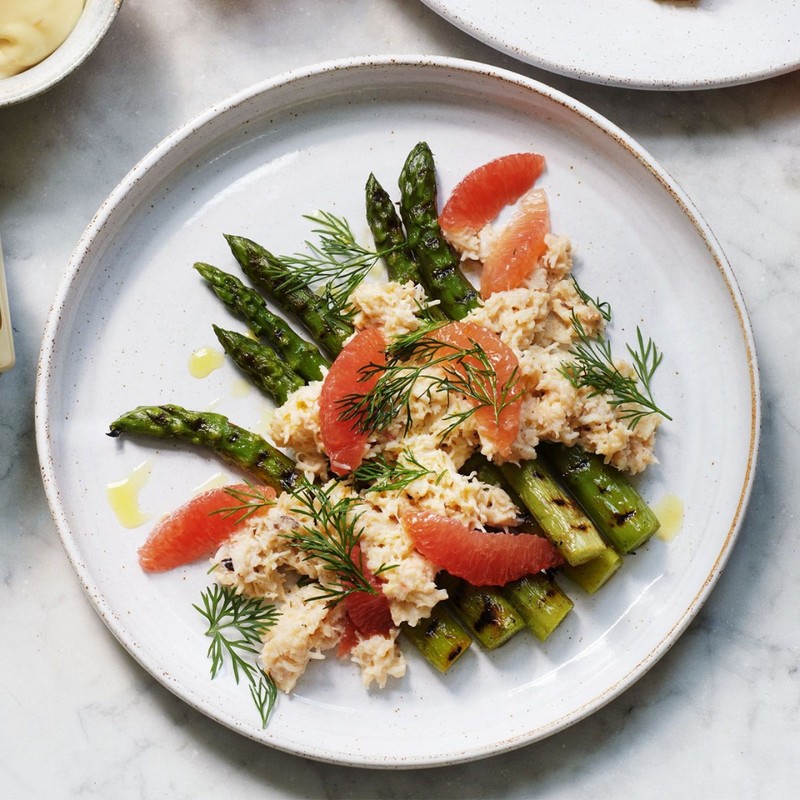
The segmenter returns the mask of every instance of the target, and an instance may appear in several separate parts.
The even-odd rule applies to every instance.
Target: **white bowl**
[[[123,0],[86,0],[84,9],[75,27],[62,45],[43,61],[16,75],[6,78],[0,78],[0,107],[17,103],[35,96],[45,91],[67,76],[84,61],[94,49],[105,34],[122,4]]]

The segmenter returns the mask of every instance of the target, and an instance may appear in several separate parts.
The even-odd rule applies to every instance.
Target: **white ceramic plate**
[[[549,71],[596,83],[660,90],[699,89],[747,83],[791,71],[800,67],[800,4],[793,0],[588,0],[557,2],[541,0],[506,0],[501,3],[488,3],[483,0],[422,0],[430,8],[477,39],[516,58]]]
[[[730,269],[707,228],[679,190],[641,148],[598,115],[557,92],[515,75],[464,61],[400,58],[330,64],[286,76],[246,91],[174,133],[140,163],[101,207],[75,251],[46,329],[37,388],[37,438],[47,495],[67,552],[90,598],[114,634],[154,677],[207,715],[256,740],[304,756],[347,764],[403,767],[460,762],[507,750],[552,734],[604,705],[644,673],[675,641],[707,595],[730,552],[749,494],[758,436],[757,369],[746,313]],[[391,188],[409,149],[424,138],[436,154],[444,193],[471,168],[501,154],[532,149],[545,154],[554,228],[573,237],[583,288],[612,302],[617,313],[613,333],[620,349],[640,323],[667,353],[656,386],[658,399],[676,420],[664,427],[658,449],[661,462],[641,483],[651,501],[673,492],[686,504],[685,526],[670,544],[655,539],[596,597],[577,596],[575,613],[544,647],[525,634],[491,656],[474,648],[445,678],[433,673],[410,647],[408,676],[383,692],[363,691],[356,669],[335,659],[313,665],[291,698],[282,697],[267,730],[261,730],[247,691],[226,675],[209,680],[202,621],[191,607],[208,581],[205,563],[154,577],[139,570],[135,554],[148,529],[123,530],[106,502],[104,488],[147,459],[153,472],[139,500],[155,517],[173,508],[220,468],[214,460],[178,447],[105,437],[109,421],[135,405],[173,402],[203,410],[211,404],[240,424],[256,427],[267,404],[253,393],[238,397],[238,376],[227,366],[201,381],[190,376],[186,365],[193,350],[213,343],[212,321],[237,326],[190,267],[198,259],[236,270],[221,233],[247,234],[278,252],[294,252],[309,232],[300,215],[324,208],[347,216],[367,242],[362,189],[370,170]]]

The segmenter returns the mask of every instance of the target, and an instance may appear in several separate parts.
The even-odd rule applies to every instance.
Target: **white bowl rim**
[[[84,8],[75,27],[64,42],[49,56],[39,63],[16,75],[0,79],[0,107],[15,104],[34,97],[46,91],[72,73],[94,50],[107,31],[122,5],[123,0],[85,0]]]

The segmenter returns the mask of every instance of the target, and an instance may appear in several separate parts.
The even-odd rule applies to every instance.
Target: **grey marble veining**
[[[0,110],[0,221],[15,332],[17,366],[0,378],[0,624],[3,634],[0,705],[0,796],[10,798],[187,798],[253,795],[272,798],[573,798],[581,795],[632,798],[786,798],[797,796],[800,723],[798,528],[800,507],[798,484],[800,381],[796,343],[800,320],[800,73],[751,85],[705,92],[645,93],[584,84],[528,68],[468,38],[414,0],[213,0],[155,3],[127,0],[105,41],[75,75],[36,100]],[[314,763],[267,749],[218,726],[182,703],[144,672],[115,641],[87,601],[63,552],[45,502],[35,453],[32,409],[36,364],[44,321],[71,251],[97,207],[132,165],[172,129],[230,93],[286,69],[344,56],[395,52],[452,55],[511,68],[562,89],[611,119],[646,147],[687,192],[714,231],[733,265],[753,322],[761,370],[764,406],[761,454],[750,508],[729,564],[703,610],[670,652],[630,690],[590,718],[534,746],[473,764],[413,772],[359,770]]]

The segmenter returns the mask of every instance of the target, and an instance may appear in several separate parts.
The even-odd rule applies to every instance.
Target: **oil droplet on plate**
[[[192,495],[197,495],[212,489],[230,485],[234,482],[225,472],[217,472],[201,484],[196,487],[192,490]]]
[[[238,379],[231,385],[231,393],[233,397],[239,398],[249,395],[252,389],[252,384],[246,380],[242,379]]]
[[[270,424],[272,417],[274,414],[274,408],[266,406],[262,408],[262,410],[258,420],[252,429],[255,433],[268,438],[270,434]]]
[[[205,378],[212,372],[221,367],[224,361],[224,355],[221,351],[208,347],[202,347],[192,353],[189,359],[188,369],[191,375],[196,378]]]
[[[652,505],[652,510],[662,525],[656,533],[656,537],[664,541],[671,541],[680,531],[682,527],[684,515],[684,503],[680,498],[673,494],[668,494]]]
[[[149,479],[152,469],[151,461],[145,461],[132,470],[128,477],[116,482],[111,483],[106,486],[106,496],[110,506],[121,525],[127,528],[135,528],[145,523],[151,517],[140,510],[138,495]]]

